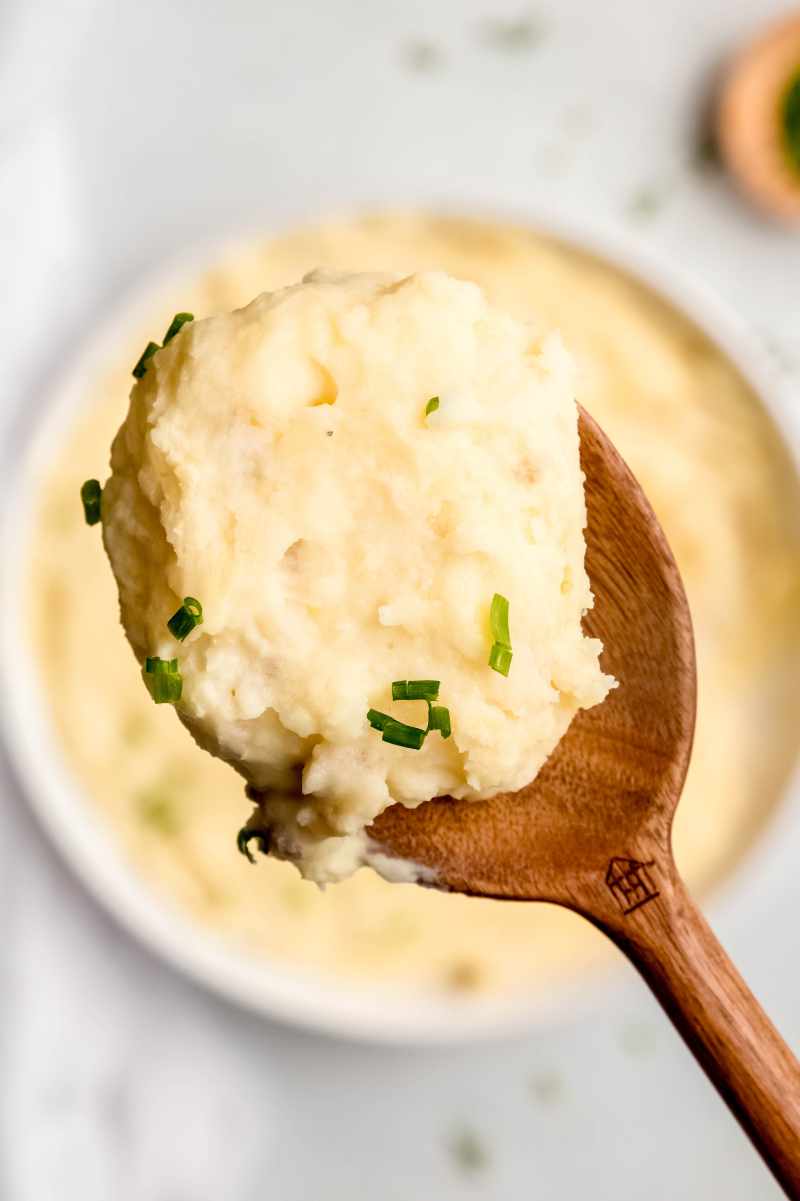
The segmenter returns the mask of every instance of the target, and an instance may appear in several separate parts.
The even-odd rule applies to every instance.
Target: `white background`
[[[743,35],[786,6],[762,0],[546,0],[532,9],[484,0],[296,0],[292,3],[194,0],[4,0],[0,10],[0,428],[7,450],[34,418],[43,382],[110,301],[160,261],[200,241],[338,209],[417,201],[542,209],[630,232],[715,287],[761,336],[789,386],[800,373],[800,238],[754,218],[717,172],[697,165],[698,126],[716,70]],[[594,1015],[505,1043],[445,1051],[383,1050],[308,1036],[258,1020],[204,994],[142,951],[87,899],[29,815],[8,773],[0,781],[0,1197],[4,1201],[249,1201],[256,1198],[296,1201],[322,1193],[335,1199],[602,1201],[641,1196],[649,1201],[757,1201],[780,1194],[632,972],[621,969],[619,990]],[[800,1045],[800,884],[788,877],[776,895],[743,897],[716,920],[725,942],[791,1042]],[[505,50],[486,21],[531,17],[540,36]],[[486,1161],[469,1172],[451,1146],[469,1130],[485,1149]]]

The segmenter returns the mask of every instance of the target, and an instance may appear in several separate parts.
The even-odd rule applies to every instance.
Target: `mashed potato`
[[[279,292],[263,294],[243,309],[188,324],[153,358],[132,390],[130,411],[113,444],[112,474],[102,496],[104,539],[119,587],[123,623],[139,660],[178,658],[182,687],[178,713],[201,745],[235,766],[248,782],[275,852],[320,884],[349,875],[363,862],[383,863],[364,832],[372,819],[394,801],[413,807],[437,795],[478,798],[520,788],[532,780],[578,710],[601,702],[611,683],[599,668],[600,643],[583,635],[580,620],[593,601],[583,563],[585,514],[572,363],[557,336],[537,337],[528,325],[490,307],[477,285],[429,271],[407,278],[315,273]],[[423,731],[429,720],[426,700],[392,700],[393,680],[436,680],[452,732],[431,729],[420,748],[394,744],[384,715]],[[510,602],[514,657],[508,674],[490,668],[490,605],[496,593]],[[201,601],[203,622],[178,643],[166,623],[186,595]]]

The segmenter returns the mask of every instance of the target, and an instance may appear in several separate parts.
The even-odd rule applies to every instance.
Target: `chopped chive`
[[[249,848],[249,843],[255,840],[258,844],[258,850],[265,855],[269,853],[271,837],[269,829],[245,826],[239,830],[237,837],[237,849],[248,859],[251,864],[255,864],[256,860]]]
[[[167,622],[168,629],[178,641],[183,641],[194,628],[203,622],[203,613],[202,606],[199,601],[192,597],[187,596],[180,607]]]
[[[437,395],[429,399],[426,405],[425,412],[426,417],[437,410],[438,410],[440,403],[440,399]]]
[[[179,673],[172,674],[161,673],[150,676],[146,681],[153,700],[157,704],[166,703],[175,704],[181,699],[182,689],[182,678]]]
[[[473,1129],[467,1128],[457,1134],[451,1145],[451,1152],[458,1167],[465,1176],[476,1176],[487,1171],[490,1164],[490,1158],[486,1147],[483,1141]]]
[[[783,140],[783,148],[790,165],[795,172],[800,171],[800,72],[798,71],[790,81],[783,96],[781,106],[781,120]]]
[[[371,708],[366,715],[372,728],[379,730],[383,735],[383,741],[420,750],[427,731],[400,722],[389,715]]]
[[[491,602],[490,617],[490,623],[493,640],[489,658],[489,666],[504,676],[508,676],[512,659],[512,652],[509,628],[509,601],[500,594],[495,593]]]
[[[492,669],[505,676],[508,676],[513,655],[511,648],[498,642],[494,642],[491,649],[489,659],[489,665]]]
[[[145,672],[149,674],[174,674],[178,672],[178,662],[177,658],[166,660],[158,656],[153,657],[147,657],[145,663]]]
[[[137,379],[141,379],[146,372],[149,359],[160,349],[158,345],[151,341],[147,345],[134,368],[132,374]]]
[[[162,792],[159,786],[155,786],[140,793],[137,799],[138,816],[142,823],[163,835],[171,836],[179,833],[180,823],[174,801],[166,794]]]
[[[101,504],[102,490],[98,479],[90,479],[85,481],[81,488],[81,497],[86,523],[91,526],[101,521]]]
[[[427,731],[417,727],[411,726],[391,719],[384,724],[382,735],[382,740],[387,743],[410,749],[420,750],[423,745]]]
[[[443,739],[450,738],[452,730],[450,714],[448,708],[441,706],[429,706],[428,731],[437,730],[441,735]]]
[[[144,679],[155,703],[175,703],[181,699],[182,691],[182,678],[178,668],[178,659],[165,660],[157,656],[147,658],[145,662]]]
[[[183,325],[194,320],[194,314],[183,312],[175,315],[164,336],[163,346],[167,345],[180,331]],[[147,345],[131,374],[137,379],[141,379],[146,372],[149,359],[162,347],[151,341]]]
[[[421,700],[434,701],[438,699],[440,681],[434,680],[401,680],[392,683],[392,700]]]
[[[182,312],[175,315],[163,338],[163,346],[166,346],[180,331],[184,324],[194,321],[194,315],[187,312]]]
[[[508,599],[499,594],[495,593],[491,602],[490,621],[493,640],[504,646],[511,647],[508,618],[509,610],[509,604]]]
[[[386,723],[390,722],[394,720],[391,716],[371,708],[367,713],[367,718],[372,728],[382,731],[385,727]]]

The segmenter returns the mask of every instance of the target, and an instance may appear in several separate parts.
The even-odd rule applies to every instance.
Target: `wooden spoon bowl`
[[[586,632],[604,641],[603,666],[620,684],[600,706],[579,713],[537,778],[524,789],[480,802],[438,798],[413,810],[395,805],[377,818],[369,833],[387,854],[420,864],[439,887],[477,896],[558,903],[581,914],[609,935],[640,971],[789,1194],[800,1199],[800,1067],[744,984],[681,883],[671,853],[671,826],[689,763],[695,721],[696,677],[691,619],[680,576],[666,539],[639,485],[594,420],[580,411],[581,459],[586,479],[587,527],[586,564],[596,603],[585,619]]]

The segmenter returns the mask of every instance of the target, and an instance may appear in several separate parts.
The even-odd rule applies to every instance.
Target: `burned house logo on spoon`
[[[653,860],[645,862],[623,857],[615,857],[610,860],[606,875],[606,883],[624,915],[628,915],[643,905],[659,896],[659,892],[654,884],[649,870],[654,864]]]

